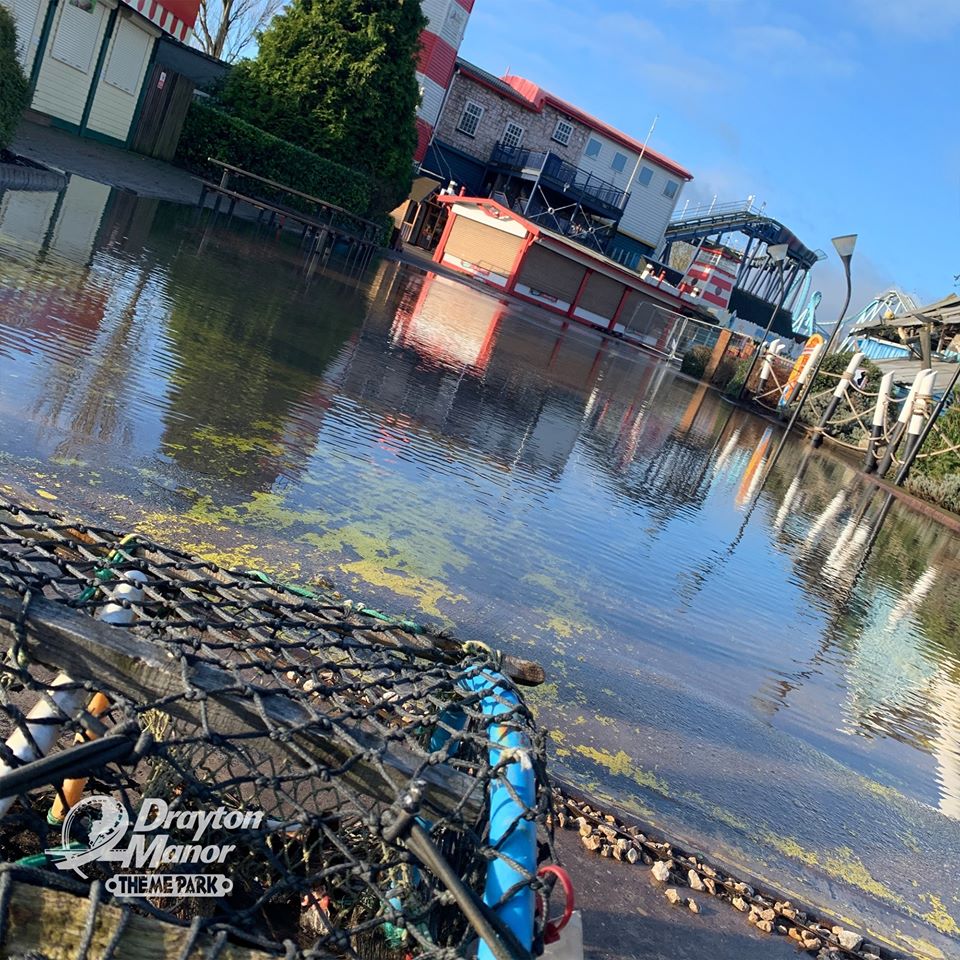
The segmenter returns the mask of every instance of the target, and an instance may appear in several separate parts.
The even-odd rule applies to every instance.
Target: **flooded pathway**
[[[542,661],[551,681],[533,696],[542,722],[550,728],[555,771],[748,873],[868,926],[903,948],[934,958],[960,951],[960,603],[956,536],[895,502],[881,527],[870,529],[883,503],[835,458],[790,443],[761,491],[756,483],[779,430],[734,408],[664,365],[560,321],[537,319],[455,282],[384,262],[357,282],[330,269],[305,272],[297,251],[237,225],[198,226],[194,211],[131,197],[74,177],[65,195],[0,193],[0,486],[56,508],[153,536],[235,567],[256,567],[307,583],[326,576],[351,595]]]

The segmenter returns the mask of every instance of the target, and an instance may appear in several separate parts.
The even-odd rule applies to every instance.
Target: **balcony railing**
[[[605,207],[609,211],[622,211],[627,202],[627,193],[608,182],[564,160],[552,152],[535,151],[505,146],[499,142],[494,148],[489,161],[490,165],[506,169],[510,171],[536,175],[542,183],[581,200],[587,200]]]

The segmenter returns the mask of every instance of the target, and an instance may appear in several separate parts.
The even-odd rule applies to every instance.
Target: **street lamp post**
[[[747,386],[760,356],[766,346],[766,342],[778,313],[781,311],[786,297],[786,288],[784,280],[784,265],[788,248],[788,244],[778,244],[767,247],[767,253],[779,266],[780,292],[780,298],[778,303],[775,307],[758,346],[753,355],[748,371],[739,391],[737,399],[742,400],[747,390]]]
[[[846,285],[845,299],[837,322],[820,355],[816,365],[806,383],[803,392],[787,426],[785,436],[791,429],[795,423],[804,404],[808,397],[823,361],[828,354],[842,325],[845,314],[851,298],[851,262],[857,238],[857,234],[834,237],[832,242],[844,266]]]

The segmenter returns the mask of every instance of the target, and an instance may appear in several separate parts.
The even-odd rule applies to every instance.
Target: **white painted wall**
[[[17,32],[18,48],[18,57],[26,75],[30,75],[37,52],[39,41],[50,0],[0,0],[0,6],[5,7],[12,13]]]
[[[3,192],[0,202],[0,240],[11,245],[15,244],[19,252],[38,253],[48,228],[59,195],[55,192],[41,191],[24,191],[12,190]]]
[[[90,12],[64,2],[59,8],[44,54],[31,107],[39,111],[75,124],[80,124],[112,5],[100,0]]]
[[[69,181],[67,189],[64,194],[50,246],[51,252],[65,259],[81,265],[88,263],[110,193],[110,187],[84,178],[73,176]]]
[[[652,170],[652,177],[648,186],[641,186],[639,179],[639,171],[630,188],[630,196],[618,230],[657,249],[683,188],[684,180],[644,156],[640,169],[647,167]],[[577,162],[578,166],[621,189],[626,188],[635,167],[639,154],[591,130],[583,151]],[[586,151],[592,138],[602,145],[597,157],[588,157]],[[622,171],[615,171],[611,165],[617,153],[627,157]],[[669,180],[678,183],[677,194],[671,199],[663,193]]]
[[[116,22],[88,120],[88,128],[122,141],[127,139],[156,36],[160,32],[122,15]]]
[[[416,77],[422,91],[421,102],[418,111],[418,115],[432,126],[435,126],[442,107],[445,93],[445,88],[435,81],[418,71]]]

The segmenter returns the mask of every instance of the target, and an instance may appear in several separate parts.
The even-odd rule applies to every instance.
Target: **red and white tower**
[[[429,22],[421,35],[421,47],[418,61],[417,78],[422,94],[416,122],[418,135],[417,147],[414,157],[416,162],[422,161],[453,75],[456,58],[473,5],[475,0],[422,0],[422,9]]]

